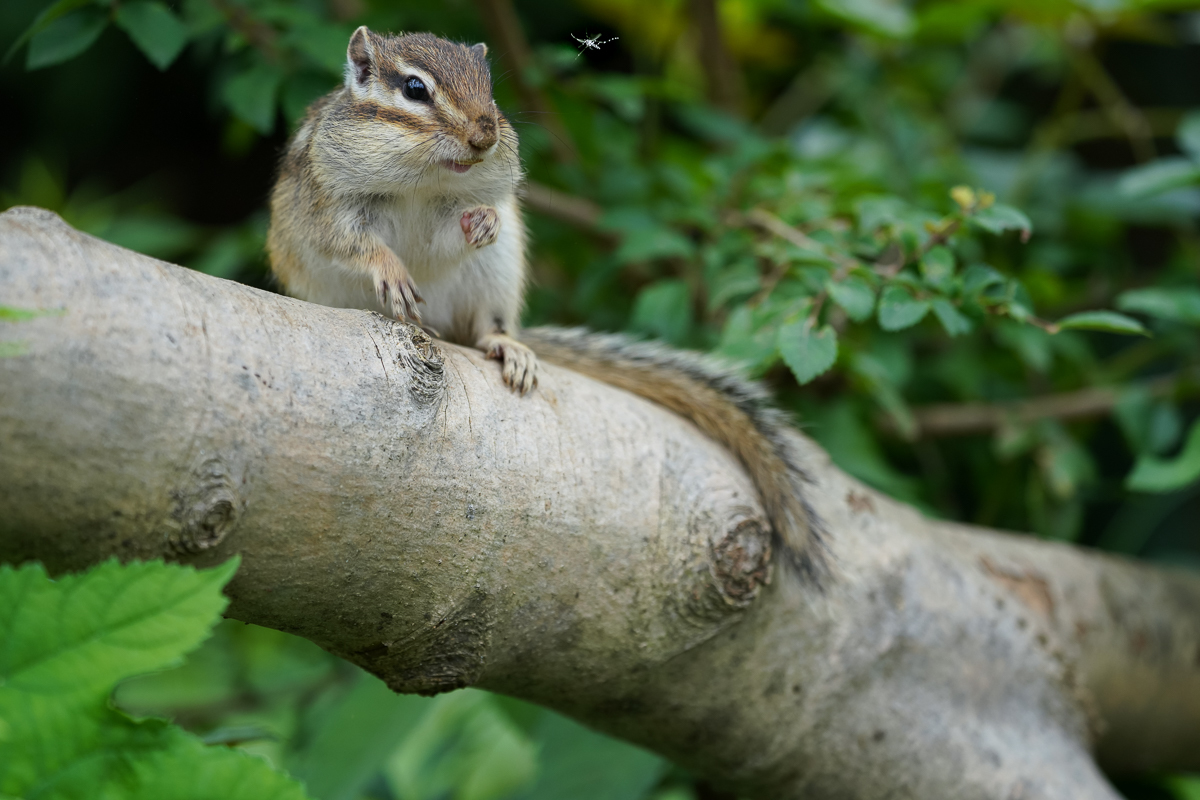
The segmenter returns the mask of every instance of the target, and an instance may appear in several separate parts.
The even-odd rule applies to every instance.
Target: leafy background
[[[338,83],[347,37],[357,24],[490,42],[499,104],[517,124],[531,184],[526,201],[534,279],[525,320],[621,329],[724,354],[771,384],[781,402],[848,472],[934,516],[1015,529],[1186,568],[1200,565],[1200,3],[1178,0],[518,0],[449,0],[441,4],[351,0],[59,0],[6,0],[0,7],[1,84],[7,112],[0,130],[0,207],[23,203],[47,207],[99,237],[209,273],[271,289],[263,257],[266,200],[279,150],[307,103]],[[285,634],[227,622],[179,668],[121,684],[115,702],[130,713],[165,715],[208,740],[255,753],[302,779],[315,798],[723,797],[656,758],[514,701],[469,690],[431,699],[392,696],[375,680]],[[1129,797],[1197,799],[1200,781],[1184,776],[1148,776],[1120,787]],[[523,39],[506,39],[495,21],[510,12],[520,19]],[[572,36],[620,37],[581,55]]]

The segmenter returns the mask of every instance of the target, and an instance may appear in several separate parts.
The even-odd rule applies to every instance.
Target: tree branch
[[[731,114],[740,115],[744,112],[745,100],[745,90],[738,65],[729,50],[723,34],[716,0],[688,0],[689,15],[696,28],[697,41],[696,53],[705,77],[705,84],[709,101]]]
[[[597,225],[603,212],[601,207],[588,199],[575,196],[533,181],[527,181],[523,187],[523,197],[526,207],[533,211],[567,223],[591,233],[600,234]]]
[[[73,231],[49,212],[17,208],[0,216],[0,293],[4,306],[61,311],[30,320],[0,322],[0,342],[24,341],[23,353],[0,361],[0,562],[40,558],[56,570],[80,568],[106,558],[167,557],[204,566],[240,553],[243,565],[229,588],[232,617],[299,634],[379,675],[398,691],[434,692],[469,684],[532,700],[660,752],[743,796],[767,798],[1118,798],[1095,767],[1123,770],[1200,768],[1200,575],[1169,572],[1064,546],[928,520],[846,477],[806,438],[795,442],[812,477],[811,500],[829,530],[832,570],[819,588],[772,564],[761,510],[748,480],[728,454],[663,409],[560,368],[545,367],[538,391],[522,399],[503,388],[496,365],[475,351],[434,342],[417,329],[362,311],[318,307],[154,261]]]
[[[928,438],[989,433],[1011,425],[1026,425],[1045,419],[1072,421],[1102,417],[1112,413],[1119,399],[1119,391],[1108,387],[1088,387],[1080,390],[1008,402],[991,404],[987,403],[935,404],[911,409],[915,424],[911,438]],[[1144,387],[1153,397],[1164,397],[1193,382],[1200,382],[1200,373],[1186,372],[1162,376],[1145,382]],[[898,433],[893,420],[888,415],[880,415],[876,421],[877,427],[890,433]]]

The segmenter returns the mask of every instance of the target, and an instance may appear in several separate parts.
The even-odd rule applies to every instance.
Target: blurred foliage
[[[771,384],[782,402],[846,471],[932,515],[1015,529],[1176,565],[1200,566],[1200,1],[1183,0],[721,0],[716,7],[724,48],[695,21],[707,0],[576,0],[575,4],[521,0],[515,5],[532,48],[530,62],[497,66],[497,100],[521,131],[523,157],[531,180],[589,203],[572,220],[529,198],[533,273],[527,320],[633,331],[724,355]],[[10,55],[0,79],[14,114],[1,133],[0,201],[49,207],[83,230],[154,256],[266,288],[264,206],[278,150],[307,103],[339,82],[347,35],[358,24],[490,42],[494,59],[514,50],[487,30],[478,9],[502,7],[501,0],[417,4],[370,0],[58,0],[10,0],[0,7],[0,42]],[[517,702],[468,691],[430,700],[392,696],[373,680],[292,637],[226,623],[180,670],[126,684],[117,695],[124,707],[171,714],[185,727],[265,756],[304,779],[315,797],[719,797],[655,759]],[[1129,797],[1197,797],[1200,781],[1174,776],[1121,786]],[[580,55],[575,37],[621,37]]]

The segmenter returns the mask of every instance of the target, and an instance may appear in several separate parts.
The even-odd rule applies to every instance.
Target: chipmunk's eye
[[[428,91],[423,81],[419,78],[415,76],[411,76],[405,80],[403,89],[405,96],[413,100],[420,101],[426,101],[430,100]]]

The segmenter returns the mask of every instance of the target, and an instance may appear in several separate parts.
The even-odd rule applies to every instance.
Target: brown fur
[[[790,426],[782,414],[769,406],[764,389],[739,377],[734,369],[705,356],[670,349],[653,343],[638,342],[619,335],[591,333],[580,329],[535,328],[524,331],[523,340],[543,360],[572,369],[655,402],[693,422],[703,432],[732,452],[745,468],[760,493],[767,515],[788,562],[802,574],[818,580],[826,565],[822,525],[805,497],[809,480],[788,438]]]

